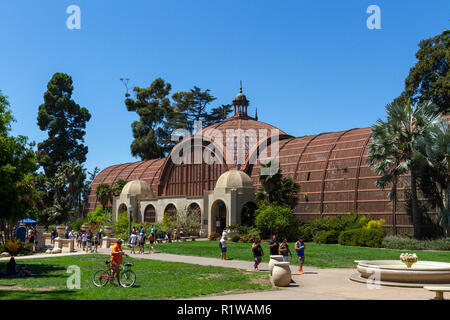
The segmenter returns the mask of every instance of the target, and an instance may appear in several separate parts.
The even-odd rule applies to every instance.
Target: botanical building
[[[404,194],[407,179],[402,178],[398,187],[398,200],[395,206],[389,199],[389,189],[381,190],[374,185],[378,176],[366,165],[367,147],[370,137],[370,128],[359,128],[300,137],[294,137],[271,125],[257,120],[247,114],[249,102],[241,91],[233,101],[235,112],[232,117],[204,129],[178,143],[167,158],[109,166],[99,173],[92,183],[89,198],[89,210],[93,210],[99,203],[94,193],[98,185],[104,183],[112,185],[121,178],[129,182],[124,188],[121,195],[113,199],[113,212],[115,218],[132,204],[133,220],[140,222],[160,222],[166,212],[173,213],[181,209],[200,208],[203,227],[207,232],[220,231],[227,225],[240,223],[243,210],[254,210],[254,193],[259,186],[260,160],[276,157],[283,175],[291,177],[300,184],[299,202],[294,212],[299,220],[307,220],[320,214],[333,215],[356,211],[386,220],[386,227],[399,233],[412,231],[410,219],[406,212]],[[204,161],[212,157],[223,161]]]

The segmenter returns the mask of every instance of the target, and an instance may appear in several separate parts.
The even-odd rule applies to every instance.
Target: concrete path
[[[357,269],[346,268],[321,269],[307,266],[307,259],[304,268],[305,274],[300,275],[296,266],[291,266],[292,278],[296,282],[285,288],[275,288],[271,291],[215,296],[210,296],[202,298],[194,298],[194,300],[344,300],[348,299],[381,300],[426,300],[434,298],[434,293],[421,288],[405,288],[382,286],[375,288],[371,288],[364,284],[349,280],[349,278]],[[136,258],[178,262],[202,265],[207,265],[248,270],[253,271],[253,264],[251,261],[229,260],[222,260],[213,258],[177,255],[173,254],[159,253],[150,254],[147,252],[144,254],[130,254],[131,257]],[[90,254],[81,251],[77,248],[78,252],[67,254],[40,254],[29,256],[18,257],[17,259],[27,259],[85,254]],[[268,263],[261,263],[259,272],[268,272]],[[97,253],[104,254],[109,254],[111,249],[99,249]],[[7,260],[10,258],[1,258],[0,260]]]

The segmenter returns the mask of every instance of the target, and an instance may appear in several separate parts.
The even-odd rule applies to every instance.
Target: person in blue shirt
[[[295,244],[295,248],[297,256],[299,263],[299,270],[300,274],[304,274],[303,270],[302,268],[304,263],[305,257],[304,255],[305,245],[301,237],[300,237],[296,243]]]

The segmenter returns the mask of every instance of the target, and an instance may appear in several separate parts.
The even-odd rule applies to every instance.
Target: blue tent
[[[19,223],[32,224],[36,224],[37,222],[37,221],[27,218],[26,219],[20,220]]]

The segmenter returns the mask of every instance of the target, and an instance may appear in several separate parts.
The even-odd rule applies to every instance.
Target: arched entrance
[[[217,200],[212,204],[211,211],[211,215],[212,231],[214,231],[218,233],[223,233],[221,232],[225,229],[227,222],[227,209],[225,203],[221,200]]]
[[[257,208],[257,205],[253,202],[247,202],[243,207],[241,211],[241,225],[247,226],[251,226],[254,225],[256,215],[255,212]]]
[[[122,213],[127,211],[127,205],[124,203],[123,203],[119,205],[118,209],[118,213],[119,215],[122,214]]]
[[[150,204],[146,206],[144,213],[144,222],[151,223],[157,222],[156,221],[156,211],[154,206]]]

